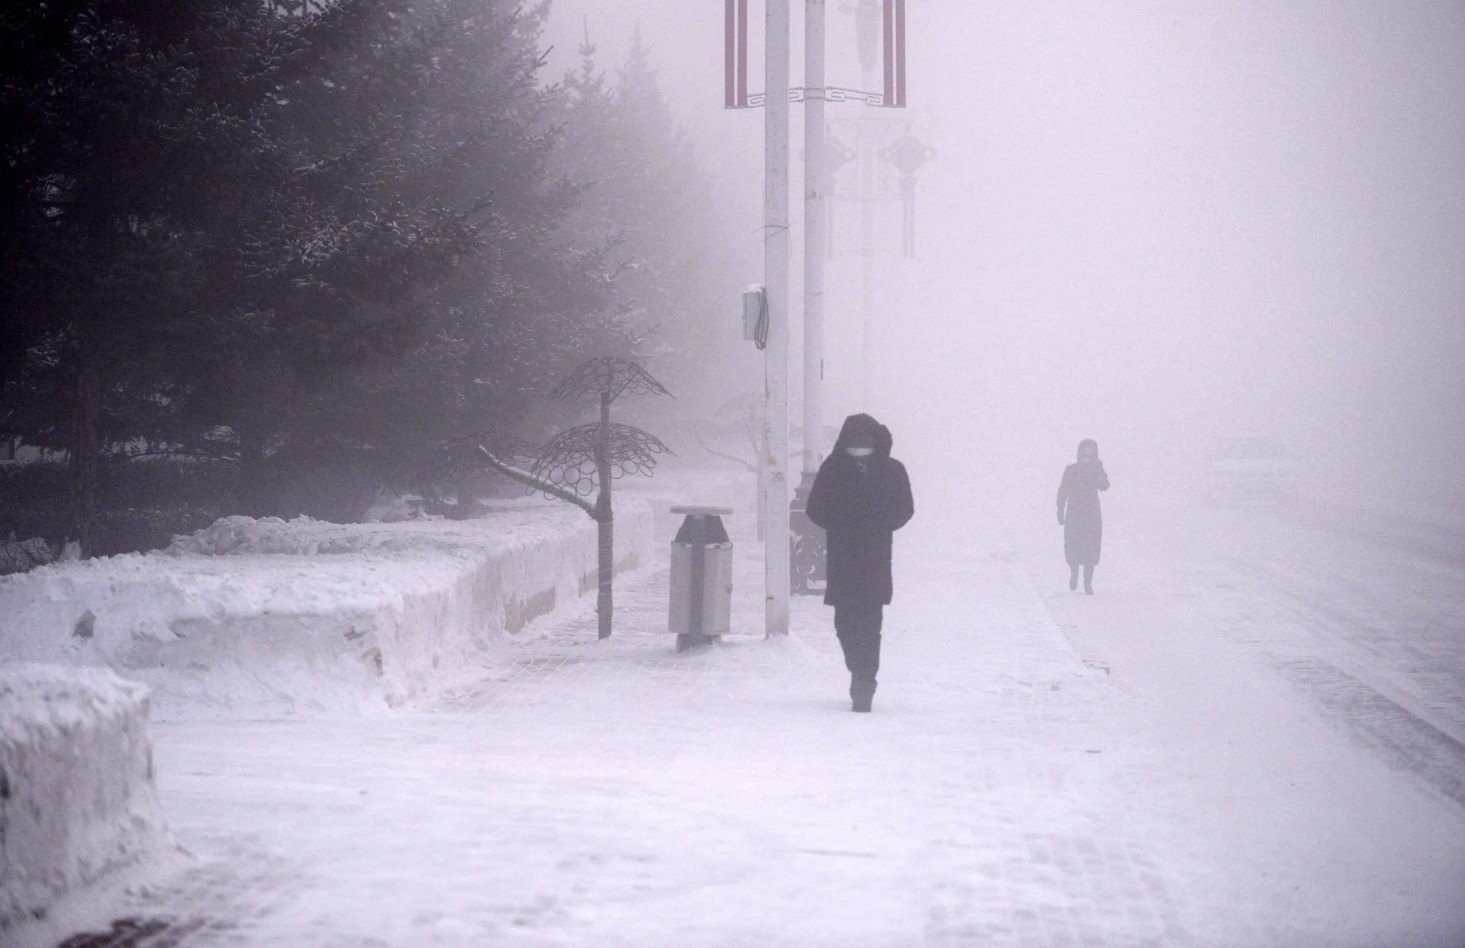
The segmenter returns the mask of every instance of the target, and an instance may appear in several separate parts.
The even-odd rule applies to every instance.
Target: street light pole
[[[802,489],[807,490],[822,460],[822,399],[826,240],[827,219],[826,215],[827,183],[825,179],[825,64],[826,0],[805,0],[804,209],[804,328]]]
[[[788,473],[789,275],[790,249],[789,199],[789,107],[790,0],[767,0],[765,55],[765,154],[764,267],[769,321],[765,354],[764,445],[765,483],[765,629],[768,636],[789,634],[790,517]]]
[[[825,78],[826,0],[805,0],[804,171],[804,280],[803,421],[802,472],[790,509],[790,562],[789,585],[793,592],[806,595],[824,592],[825,532],[808,520],[806,506],[822,457],[823,440],[822,407],[825,265],[827,250],[827,190],[825,105],[828,94]]]
[[[861,263],[861,411],[873,411],[873,321],[875,277],[873,247],[875,232],[874,205],[875,201],[877,134],[874,110],[865,110],[859,122],[857,151],[859,165],[861,217],[859,251]],[[880,15],[876,0],[862,0],[857,16],[858,43],[864,84],[867,89],[873,84],[880,53],[877,43]]]
[[[805,0],[806,82],[798,91],[789,88],[790,0],[765,0],[765,92],[760,96],[747,94],[747,0],[725,0],[724,102],[727,108],[765,107],[764,284],[744,293],[745,333],[765,350],[765,386],[759,471],[764,477],[759,489],[765,551],[766,628],[769,636],[789,632],[789,592],[816,593],[824,590],[824,534],[807,519],[806,502],[823,456],[822,404],[825,266],[829,229],[827,205],[830,176],[826,152],[825,104],[855,100],[869,106],[904,108],[905,0],[863,0],[857,9],[860,52],[867,89],[861,90],[827,86],[825,72],[826,0]],[[804,382],[802,477],[791,506],[789,494],[789,274],[790,252],[789,197],[789,107],[794,91],[805,105]],[[867,119],[861,123],[861,164],[864,206],[864,385],[868,403],[871,369],[872,223],[875,145]],[[868,91],[874,64],[884,52],[883,92]]]

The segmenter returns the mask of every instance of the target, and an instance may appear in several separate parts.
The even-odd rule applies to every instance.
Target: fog
[[[884,217],[873,346],[878,355],[868,401],[859,379],[862,331],[858,255],[838,252],[829,265],[826,422],[866,409],[889,423],[918,483],[953,485],[974,467],[1000,466],[1013,483],[1034,477],[1049,492],[1081,437],[1095,437],[1117,480],[1155,491],[1184,485],[1213,438],[1241,434],[1273,435],[1291,447],[1312,491],[1364,500],[1406,494],[1433,504],[1460,497],[1465,381],[1465,7],[1451,3],[1297,2],[970,3],[965,0],[909,0],[909,112],[896,117],[937,154],[918,176],[916,258],[902,260]],[[587,26],[612,72],[637,27],[649,45],[668,98],[698,142],[730,210],[728,252],[749,260],[748,281],[761,279],[760,212],[762,113],[722,110],[721,6],[677,0],[556,0],[549,36],[556,70],[568,67]],[[861,85],[852,50],[853,18],[830,2],[830,84]],[[836,247],[856,226],[855,206],[835,201]],[[794,84],[801,82],[801,3],[794,2]],[[864,106],[830,105],[836,136]],[[799,195],[799,106],[794,106],[793,195]],[[729,347],[740,346],[735,298],[728,299]],[[791,299],[800,300],[797,241]],[[795,326],[793,368],[798,396],[799,339]]]

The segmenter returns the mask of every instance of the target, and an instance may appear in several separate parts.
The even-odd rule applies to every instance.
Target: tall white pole
[[[822,400],[826,238],[825,123],[825,64],[826,0],[805,0],[805,22],[804,187],[804,341],[803,364],[803,429],[802,470],[806,480],[816,474],[822,458]]]
[[[861,411],[873,411],[874,346],[873,339],[875,281],[875,260],[874,253],[877,150],[879,146],[873,108],[862,111],[859,127],[858,159],[860,166],[861,228],[860,258],[861,262],[861,297],[862,347],[861,370]],[[873,75],[873,70],[867,69],[865,73],[867,88]]]
[[[767,0],[765,56],[765,165],[764,264],[769,313],[769,327],[765,357],[765,395],[764,436],[766,473],[765,486],[765,625],[767,635],[786,635],[789,630],[790,565],[790,504],[788,474],[789,450],[788,425],[790,220],[789,216],[789,104],[790,0]]]
[[[861,228],[860,248],[861,274],[861,411],[872,411],[874,363],[873,336],[875,277],[874,243],[875,235],[876,165],[879,143],[874,109],[863,108],[859,122],[857,146],[860,178]],[[864,89],[871,89],[876,81],[876,70],[879,60],[880,13],[877,0],[862,0],[858,15]]]

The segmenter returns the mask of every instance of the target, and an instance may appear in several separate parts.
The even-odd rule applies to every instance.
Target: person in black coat
[[[906,468],[890,455],[893,440],[889,430],[867,414],[855,414],[845,420],[832,454],[822,463],[805,505],[808,518],[827,533],[827,550],[825,603],[834,607],[834,624],[851,676],[850,693],[854,711],[869,711],[876,685],[880,653],[883,607],[892,601],[892,533],[910,521],[915,510]]]
[[[1065,556],[1071,570],[1069,588],[1074,591],[1077,587],[1079,568],[1083,567],[1084,587],[1087,594],[1093,595],[1092,580],[1095,565],[1099,562],[1102,543],[1102,514],[1098,492],[1109,490],[1109,479],[1098,456],[1097,443],[1091,439],[1085,439],[1079,443],[1077,463],[1066,466],[1057,494],[1057,522],[1064,527],[1064,542]]]

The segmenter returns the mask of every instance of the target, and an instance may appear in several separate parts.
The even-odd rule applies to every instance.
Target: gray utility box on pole
[[[732,577],[732,545],[720,517],[732,513],[731,508],[682,506],[670,508],[672,513],[684,515],[684,520],[671,544],[669,628],[677,635],[677,652],[718,639],[730,629]]]

